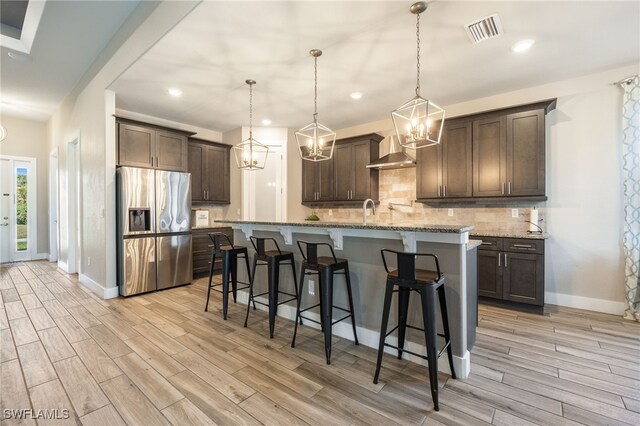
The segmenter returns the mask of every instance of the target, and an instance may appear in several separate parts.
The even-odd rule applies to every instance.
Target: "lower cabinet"
[[[507,238],[487,237],[480,237],[483,242],[478,252],[478,294],[482,297],[543,307],[544,303],[544,240]]]
[[[213,244],[208,234],[212,232],[222,232],[228,236],[233,243],[233,230],[230,228],[201,228],[192,230],[193,264],[193,279],[208,276],[210,268],[211,252],[212,246]],[[214,274],[219,274],[222,269],[222,260],[217,258],[214,267]]]

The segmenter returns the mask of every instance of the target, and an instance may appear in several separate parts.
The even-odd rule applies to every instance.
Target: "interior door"
[[[12,256],[11,243],[13,239],[11,237],[11,206],[12,208],[11,161],[4,159],[0,159],[0,263],[12,262]]]

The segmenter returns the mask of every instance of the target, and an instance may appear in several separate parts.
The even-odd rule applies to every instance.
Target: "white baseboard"
[[[58,268],[63,270],[64,272],[68,273],[69,271],[68,265],[67,263],[60,260],[58,260],[57,265],[58,263]]]
[[[617,315],[623,315],[625,308],[624,302],[620,302],[608,300],[591,298],[587,297],[571,295],[559,293],[545,292],[545,303],[568,307],[593,311]]]
[[[45,260],[49,259],[49,254],[47,253],[38,253],[34,255],[33,255],[31,260]]]
[[[49,262],[56,262],[58,261],[57,257],[55,257],[50,254],[49,253],[48,258]]]
[[[108,299],[118,297],[119,293],[118,291],[118,287],[110,287],[106,288],[99,284],[89,277],[83,274],[79,274],[79,281],[86,287],[99,296],[103,299]]]
[[[359,343],[362,345],[376,349],[378,348],[380,335],[379,331],[371,330],[358,326],[356,327]],[[466,379],[470,372],[470,352],[465,350],[465,357],[453,356],[454,366],[456,370],[457,378]],[[353,331],[350,322],[341,322],[333,326],[332,333],[336,336],[344,338],[349,340],[353,340]],[[294,321],[296,310],[295,306],[282,304],[278,308],[278,316]],[[405,344],[405,349],[415,353],[426,355],[426,346],[407,341]],[[448,362],[446,360],[446,354],[438,361],[438,370],[447,374],[451,374]],[[421,358],[405,353],[402,358],[419,364],[426,365],[426,361]],[[248,300],[248,292],[244,291],[238,291],[237,296],[237,302],[246,304]],[[306,312],[304,315],[318,321],[320,320],[319,315],[311,312]],[[307,321],[304,325],[320,330],[320,325],[315,323],[311,323]],[[397,344],[395,336],[389,336],[386,343]],[[398,351],[387,347],[384,351],[395,356]],[[267,311],[269,307],[257,304],[256,307],[261,310]],[[265,303],[269,302],[266,298],[257,297],[256,300]]]

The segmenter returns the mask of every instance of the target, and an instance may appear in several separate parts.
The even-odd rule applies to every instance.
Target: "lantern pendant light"
[[[264,169],[269,150],[268,146],[264,145],[253,138],[252,127],[252,86],[256,84],[256,81],[250,79],[245,81],[247,85],[249,85],[250,100],[249,129],[249,138],[234,146],[234,152],[238,169],[245,170],[257,170]]]
[[[317,65],[318,57],[322,55],[322,51],[318,49],[312,49],[309,53],[314,59],[314,73],[315,77],[314,96],[314,107],[313,122],[297,131],[295,135],[301,156],[303,160],[314,161],[321,161],[328,160],[332,158],[336,135],[332,130],[318,122],[317,101]]]
[[[440,143],[445,116],[445,111],[440,107],[429,100],[423,98],[420,94],[420,14],[428,8],[427,3],[423,2],[418,2],[413,4],[410,8],[411,13],[415,14],[417,18],[416,28],[417,44],[417,71],[416,96],[392,112],[392,118],[395,130],[399,143],[404,147],[415,149],[421,148]]]

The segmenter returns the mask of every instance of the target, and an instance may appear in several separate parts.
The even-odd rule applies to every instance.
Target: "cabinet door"
[[[506,253],[505,259],[503,283],[504,283],[503,294],[503,299],[511,301],[543,306],[544,302],[544,256],[540,255],[523,253]]]
[[[473,196],[479,197],[486,196],[505,196],[506,178],[505,174],[506,164],[506,122],[505,117],[497,117],[488,119],[478,120],[473,122]]]
[[[205,152],[205,145],[190,143],[188,147],[188,171],[191,175],[192,201],[194,202],[198,201],[199,202],[204,200],[204,193],[205,189],[203,183],[204,176],[203,171]]]
[[[441,194],[441,189],[442,185],[441,178],[441,159],[442,147],[439,145],[433,145],[416,150],[416,161],[417,165],[416,172],[416,197],[419,199],[440,198]]]
[[[205,175],[207,178],[207,201],[222,203],[230,203],[229,161],[230,153],[227,148],[216,146],[207,146],[205,158]]]
[[[506,115],[506,134],[507,194],[511,196],[522,196],[545,195],[545,137],[544,110],[535,110],[519,113]]]
[[[466,123],[456,123],[450,126],[445,125],[442,144],[442,175],[443,197],[472,197],[472,122]]]
[[[323,201],[329,201],[334,199],[334,190],[335,192],[334,178],[333,159],[325,160],[315,163],[316,170],[316,180],[315,188],[318,193],[318,200]]]
[[[176,133],[158,130],[160,131],[156,131],[155,144],[156,167],[163,170],[182,171],[187,171],[187,140],[186,136]]]
[[[366,167],[370,161],[370,152],[371,144],[368,140],[361,142],[353,143],[352,146],[353,166],[351,171],[353,183],[351,198],[353,200],[363,201],[372,196],[371,189],[371,173],[378,171],[369,169]]]
[[[503,289],[502,265],[501,261],[502,257],[502,253],[497,251],[487,250],[478,250],[478,295],[488,297],[499,299],[502,299]]]
[[[122,166],[145,167],[154,167],[155,145],[155,131],[145,127],[127,124],[119,123],[118,154],[118,164]]]
[[[353,184],[353,148],[351,144],[335,145],[333,156],[335,188],[334,200],[350,200],[351,198],[354,185]]]
[[[320,167],[320,163],[304,160],[302,160],[302,202],[310,202],[317,201],[318,193],[317,195],[318,189],[319,175],[318,171]]]

